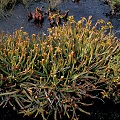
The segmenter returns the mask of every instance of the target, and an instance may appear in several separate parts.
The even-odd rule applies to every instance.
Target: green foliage
[[[115,10],[115,12],[120,12],[120,0],[108,0],[108,1],[110,4],[111,8]]]
[[[54,113],[54,119],[57,119],[58,115],[61,119],[64,114],[71,119],[78,119],[77,110],[84,113],[91,114],[84,110],[82,106],[87,106],[92,105],[92,100],[91,103],[86,103],[83,99],[97,99],[101,100],[105,97],[110,97],[112,92],[115,92],[114,87],[114,82],[115,78],[119,78],[120,73],[119,68],[120,50],[119,43],[114,36],[112,32],[112,26],[110,22],[106,23],[104,20],[100,20],[94,25],[92,25],[92,18],[91,16],[87,19],[83,17],[80,21],[76,22],[73,16],[70,16],[67,23],[65,25],[51,28],[49,28],[49,36],[44,34],[40,37],[34,34],[31,36],[27,33],[22,30],[22,27],[20,30],[16,30],[14,34],[9,34],[5,35],[4,32],[0,35],[0,99],[0,103],[4,108],[8,103],[20,111],[18,112],[28,116],[34,114],[36,118],[38,114],[42,115],[43,119],[47,119],[50,114]],[[110,68],[114,73],[108,72]],[[98,94],[102,94],[102,97],[98,96]],[[120,79],[118,79],[117,84],[119,83]]]
[[[1,18],[3,14],[4,16],[4,12],[7,11],[12,10],[15,6],[17,3],[22,3],[25,7],[29,2],[34,1],[36,0],[0,0],[0,18]]]
[[[120,92],[119,93],[120,89],[119,87],[120,83],[120,51],[118,54],[114,55],[114,57],[110,59],[110,62],[109,60],[107,71],[110,79],[111,77],[112,81],[112,85],[111,83],[112,87],[110,88],[112,88],[110,92],[111,96],[115,97],[113,98],[116,103],[119,103],[120,101],[120,94],[119,96]]]
[[[4,10],[2,9],[7,8],[9,9],[12,8],[17,1],[15,0],[1,0],[0,3],[0,10]]]

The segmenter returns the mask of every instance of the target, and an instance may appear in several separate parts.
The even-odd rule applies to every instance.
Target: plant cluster
[[[35,0],[0,0],[0,18],[4,15],[5,15],[6,10],[7,11],[10,11],[14,9],[14,8],[17,3],[21,3],[25,6],[29,4],[28,3],[32,1],[37,1]]]
[[[120,11],[120,0],[105,0],[105,3],[108,3],[110,5],[111,9],[114,13],[114,14],[118,13],[119,15]]]
[[[62,25],[62,23],[66,23],[68,19],[68,15],[69,11],[68,9],[63,15],[61,12],[61,10],[57,10],[53,9],[50,7],[48,11],[46,12],[43,11],[44,6],[43,6],[39,8],[37,7],[35,11],[36,12],[30,12],[28,16],[28,22],[29,22],[33,19],[34,24],[38,26],[38,27],[42,27],[43,23],[45,19],[45,15],[47,15],[49,21],[50,27],[52,27]]]
[[[0,19],[2,16],[6,16],[5,13],[6,11],[10,11],[8,12],[12,11],[17,3],[21,3],[22,4],[26,7],[28,7],[30,2],[39,2],[42,0],[1,0],[0,3]],[[43,1],[48,3],[48,10],[49,8],[53,9],[57,9],[58,5],[62,2],[60,1],[64,2],[68,1],[70,0],[60,0],[62,1],[58,0],[43,0]],[[73,0],[73,2],[79,3],[79,0]]]
[[[112,0],[111,3],[112,6],[115,11],[116,12],[120,13],[120,1],[118,0]]]
[[[76,111],[84,112],[82,113],[91,114],[87,111],[82,107],[92,105],[95,98],[104,102],[104,97],[114,97],[118,96],[117,101],[119,97],[118,89],[114,89],[119,86],[120,80],[119,75],[120,77],[120,44],[117,39],[112,32],[112,26],[110,22],[106,23],[104,20],[100,20],[94,25],[92,25],[92,18],[91,16],[87,19],[83,17],[77,23],[74,19],[74,16],[69,16],[67,23],[65,25],[49,28],[49,35],[38,36],[34,33],[31,37],[27,32],[25,32],[21,29],[16,31],[12,34],[7,34],[1,33],[0,38],[0,105],[4,107],[9,103],[15,109],[17,109],[19,113],[23,113],[25,115],[35,115],[35,118],[38,114],[42,114],[43,119],[48,119],[51,114],[54,114],[54,119],[61,118],[64,116],[66,116],[71,119],[78,119],[79,117]],[[86,98],[89,102],[85,102]]]
[[[62,15],[61,10],[56,11],[58,12],[55,11],[55,12],[51,9],[49,9],[48,14],[48,18],[50,25],[50,27],[53,27],[65,24],[67,22],[68,18],[68,16],[69,10],[68,10],[63,14]]]
[[[30,20],[34,19],[34,23],[37,25],[38,25],[42,26],[44,21],[44,15],[42,10],[43,8],[43,6],[40,8],[37,7],[35,13],[31,13],[30,11],[30,14],[28,16],[28,22],[30,22]]]

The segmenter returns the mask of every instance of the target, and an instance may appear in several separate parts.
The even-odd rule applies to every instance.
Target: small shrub
[[[48,119],[50,114],[54,114],[54,119],[61,118],[65,115],[71,119],[78,119],[78,115],[76,111],[78,110],[87,114],[90,114],[89,111],[84,110],[82,107],[92,105],[94,99],[98,99],[102,101],[104,97],[111,97],[111,93],[116,90],[114,90],[114,80],[119,77],[119,63],[120,55],[119,57],[120,50],[119,43],[114,36],[112,32],[112,26],[110,22],[106,23],[104,20],[100,20],[94,25],[92,25],[92,18],[91,16],[87,19],[83,17],[80,21],[76,22],[73,16],[70,16],[67,23],[65,25],[51,28],[49,28],[49,34],[48,36],[44,34],[40,37],[35,34],[31,36],[27,33],[22,30],[22,27],[20,30],[16,30],[15,33],[5,35],[4,32],[0,35],[0,103],[4,108],[8,103],[15,108],[21,113],[28,116],[34,114],[36,118],[37,114],[41,114],[44,119]],[[109,72],[108,68],[111,68],[115,74]],[[89,99],[89,102],[85,102],[84,99]],[[119,83],[119,78],[116,82]]]

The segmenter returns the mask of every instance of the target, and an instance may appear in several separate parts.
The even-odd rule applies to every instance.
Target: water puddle
[[[36,8],[37,7],[41,7],[43,4],[44,8],[43,11],[46,12],[49,6],[49,4],[48,2],[40,1],[38,2],[31,2],[27,8],[26,8],[21,4],[19,4],[16,6],[15,7],[11,13],[10,17],[5,18],[5,17],[0,20],[0,32],[3,31],[5,31],[5,33],[12,33],[17,29],[21,29],[19,28],[24,27],[24,30],[30,34],[40,34],[44,32],[45,34],[47,31],[47,30],[50,26],[47,15],[45,18],[45,20],[42,27],[39,27],[34,24],[33,21],[29,22],[27,21],[29,12],[34,12]],[[108,17],[106,17],[106,13],[108,13],[110,12],[110,8],[109,5],[104,4],[103,1],[97,0],[80,0],[80,2],[79,3],[75,3],[70,0],[67,2],[61,2],[61,0],[59,0],[58,10],[59,8],[62,12],[63,14],[66,10],[70,10],[69,15],[74,15],[76,21],[80,20],[82,16],[88,18],[91,14],[93,18],[93,24],[95,24],[98,19],[102,19],[106,21],[112,21],[116,35],[120,38],[120,19],[116,18],[113,18],[112,20]]]

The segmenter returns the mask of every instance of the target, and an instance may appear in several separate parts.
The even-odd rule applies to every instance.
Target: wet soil
[[[42,0],[38,0],[38,2],[31,2],[25,6],[21,5],[23,4],[17,4],[13,10],[9,13],[9,12],[7,13],[11,16],[7,17],[3,17],[0,21],[0,32],[3,31],[5,31],[5,33],[13,33],[16,29],[20,29],[20,27],[24,27],[24,30],[28,32],[31,34],[35,33],[36,34],[47,33],[47,29],[50,27],[49,22],[47,17],[46,15],[45,21],[42,27],[39,27],[34,24],[33,21],[29,22],[28,23],[27,17],[29,13],[30,12],[34,12],[36,8],[37,7],[41,7],[43,4],[44,8],[44,13],[46,12],[49,7],[49,3]],[[80,2],[79,3],[75,3],[70,0],[67,2],[60,2],[63,0],[59,0],[59,1],[57,4],[57,8],[61,10],[63,13],[67,10],[69,9],[70,10],[69,15],[73,15],[75,16],[75,20],[77,21],[81,19],[81,17],[85,17],[88,18],[91,14],[93,17],[93,25],[99,19],[103,19],[106,21],[112,21],[114,27],[114,31],[117,36],[120,37],[120,17],[113,17],[112,19],[108,16],[106,16],[106,12],[108,15],[110,11],[110,6],[106,4],[104,4],[104,0],[80,0]]]

